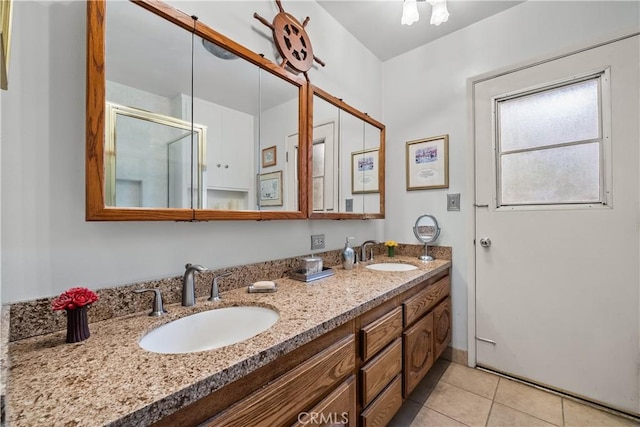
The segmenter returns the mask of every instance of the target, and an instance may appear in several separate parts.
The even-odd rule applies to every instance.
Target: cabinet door
[[[206,183],[207,187],[223,187],[223,171],[222,148],[222,111],[219,107],[209,104],[205,104],[199,108],[206,111],[200,123],[207,125],[206,156],[206,166],[207,164]]]
[[[224,110],[222,114],[222,151],[223,187],[242,189],[249,189],[255,176],[254,169],[254,135],[253,116],[240,112]]]
[[[328,396],[310,410],[298,414],[298,420],[294,425],[295,427],[312,426],[333,426],[338,425],[348,427],[356,427],[356,394],[355,377],[351,376]]]
[[[403,333],[404,357],[404,397],[407,397],[426,374],[433,364],[435,359],[434,354],[433,322],[435,318],[432,311],[420,320],[413,326]]]
[[[207,427],[239,426],[268,427],[275,426],[290,425],[296,422],[300,413],[305,411],[347,378],[353,374],[355,367],[355,338],[353,334],[336,343],[242,400],[229,407],[219,414],[202,424]]]
[[[437,306],[434,310],[434,331],[435,353],[435,359],[439,358],[451,340],[451,324],[452,320],[451,313],[451,298],[449,297]]]

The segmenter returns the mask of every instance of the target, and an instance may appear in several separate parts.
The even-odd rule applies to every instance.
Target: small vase
[[[67,330],[66,343],[74,343],[83,341],[90,337],[90,333],[88,325],[87,306],[83,306],[72,310],[66,309],[67,317]]]
[[[387,248],[388,250],[388,257],[394,257],[395,255],[395,247],[391,246]]]

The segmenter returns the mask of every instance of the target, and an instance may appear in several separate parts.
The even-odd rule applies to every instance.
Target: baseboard
[[[451,361],[451,362],[461,364],[466,366],[468,362],[468,351],[464,350],[456,349],[449,346],[444,351],[441,356],[443,359]]]

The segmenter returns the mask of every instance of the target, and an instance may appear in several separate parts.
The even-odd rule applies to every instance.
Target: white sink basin
[[[139,345],[144,349],[151,352],[168,354],[187,353],[216,349],[246,340],[264,331],[277,322],[279,315],[276,311],[263,307],[249,306],[240,306],[215,309],[198,313],[181,318],[161,326],[148,333],[140,340]]]
[[[367,265],[366,268],[378,271],[397,272],[408,271],[417,269],[417,267],[413,265],[409,264],[397,263],[378,263],[376,264]]]

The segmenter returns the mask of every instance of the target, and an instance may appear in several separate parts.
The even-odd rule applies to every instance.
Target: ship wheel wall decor
[[[279,66],[283,67],[286,65],[298,72],[303,72],[307,80],[309,80],[307,72],[312,66],[314,61],[324,67],[325,63],[320,59],[314,55],[310,39],[305,29],[311,18],[307,17],[302,24],[294,17],[284,11],[280,0],[275,0],[280,12],[273,18],[273,23],[269,23],[267,20],[256,13],[253,16],[266,26],[272,30],[274,41],[283,61]]]

